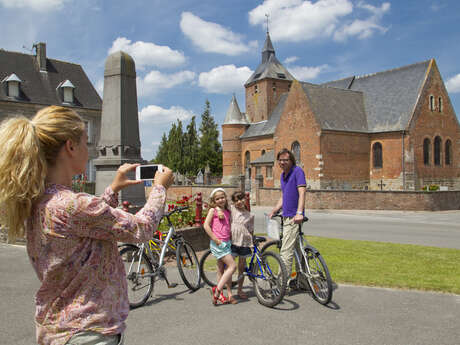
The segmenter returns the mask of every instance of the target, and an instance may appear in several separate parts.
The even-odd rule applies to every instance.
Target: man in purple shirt
[[[284,262],[290,275],[292,264],[296,242],[299,226],[303,222],[305,203],[306,181],[304,172],[300,167],[296,166],[296,161],[292,152],[285,148],[277,154],[277,159],[280,167],[283,171],[280,178],[282,194],[276,205],[272,210],[269,216],[270,218],[282,208],[283,222],[283,237],[280,255]]]

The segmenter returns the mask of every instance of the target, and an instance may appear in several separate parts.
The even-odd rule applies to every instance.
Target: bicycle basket
[[[279,240],[280,238],[281,225],[279,220],[275,219],[269,219],[268,214],[264,214],[265,224],[265,229],[268,237],[273,238],[271,239]]]

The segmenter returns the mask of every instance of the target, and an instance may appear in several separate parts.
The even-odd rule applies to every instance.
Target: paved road
[[[308,210],[306,215],[310,218],[304,226],[304,232],[308,235],[346,239],[390,242],[460,249],[460,211],[423,212],[405,211],[375,211],[345,210]],[[256,231],[263,231],[263,213],[270,213],[271,207],[252,207],[251,211],[256,215]]]
[[[340,285],[334,293],[333,302],[329,307],[320,306],[308,294],[291,294],[274,310],[259,305],[248,285],[247,290],[250,300],[234,305],[212,307],[208,290],[204,288],[190,294],[182,283],[172,289],[166,289],[164,282],[159,282],[155,288],[156,295],[143,307],[131,312],[127,322],[127,345],[146,344],[194,344],[205,345],[224,344],[229,345],[246,343],[253,344],[286,344],[369,345],[454,345],[459,344],[460,295],[408,291]],[[33,319],[34,309],[33,295],[40,285],[29,263],[24,247],[0,244],[0,311],[0,344],[23,345],[33,344],[35,331]],[[170,268],[169,275],[176,281],[180,280]]]

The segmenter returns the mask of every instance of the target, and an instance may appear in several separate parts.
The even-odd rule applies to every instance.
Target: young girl
[[[236,302],[231,293],[231,286],[227,285],[228,289],[228,300],[223,294],[223,288],[231,278],[236,269],[236,265],[231,252],[231,225],[230,212],[225,191],[221,188],[215,188],[210,195],[210,208],[204,224],[204,228],[211,240],[210,245],[211,252],[217,258],[217,280],[218,284],[212,288],[211,292],[212,298],[212,302],[215,306],[219,300],[222,304],[230,303],[234,304]]]
[[[237,191],[232,194],[231,218],[232,224],[231,223],[232,243],[231,247],[232,251],[232,254],[235,258],[239,256],[238,265],[238,276],[240,277],[238,280],[238,296],[242,299],[247,299],[247,295],[243,292],[242,287],[243,286],[245,265],[246,258],[251,256],[252,238],[254,230],[254,217],[247,209],[245,203],[245,195],[242,191]]]

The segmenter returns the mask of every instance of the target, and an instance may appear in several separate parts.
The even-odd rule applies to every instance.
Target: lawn
[[[460,250],[415,245],[397,244],[382,242],[347,240],[308,236],[308,241],[319,250],[326,262],[334,282],[359,285],[435,291],[460,294]],[[215,265],[211,263],[206,269],[215,269]]]

